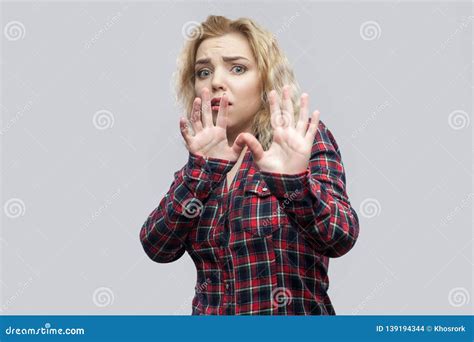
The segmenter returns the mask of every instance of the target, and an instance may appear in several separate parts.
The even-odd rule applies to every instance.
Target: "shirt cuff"
[[[270,172],[260,172],[263,179],[267,185],[270,191],[280,202],[285,209],[296,214],[299,219],[306,219],[302,216],[313,215],[314,212],[319,213],[322,209],[321,185],[318,181],[313,179],[309,170],[304,171],[304,172],[296,174],[285,174]]]
[[[191,179],[199,181],[208,180],[212,182],[220,182],[225,174],[229,172],[236,163],[236,161],[232,161],[221,159],[216,158],[206,157],[189,152],[189,156],[186,171],[186,175]]]
[[[309,189],[309,178],[310,174],[308,169],[306,171],[296,174],[286,174],[271,172],[262,171],[260,172],[263,179],[269,188],[272,194],[280,200],[283,200],[291,198],[293,200],[300,200],[304,198],[308,195]]]

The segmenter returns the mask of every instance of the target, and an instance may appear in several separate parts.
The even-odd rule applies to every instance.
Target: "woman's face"
[[[211,99],[220,97],[225,93],[229,100],[227,128],[228,133],[235,137],[239,132],[250,131],[253,118],[262,105],[261,95],[261,82],[255,59],[250,46],[245,36],[239,33],[230,33],[219,37],[205,39],[200,45],[196,53],[195,74],[195,88],[196,96],[200,97],[204,88],[209,90]],[[218,110],[213,109],[213,117],[215,122]]]

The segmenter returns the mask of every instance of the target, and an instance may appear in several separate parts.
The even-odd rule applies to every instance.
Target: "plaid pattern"
[[[329,257],[340,257],[353,248],[359,233],[359,221],[356,213],[350,204],[345,188],[345,173],[338,146],[332,134],[320,119],[318,130],[313,144],[310,165],[305,172],[294,175],[260,172],[253,161],[251,151],[247,150],[231,188],[227,192],[226,183],[226,174],[236,163],[220,159],[206,158],[190,153],[188,162],[183,168],[175,173],[175,178],[168,192],[159,205],[149,216],[140,231],[140,240],[147,255],[156,262],[167,263],[179,259],[187,250],[198,270],[195,296],[192,302],[192,315],[242,315],[246,314],[283,315],[336,315],[335,311],[327,294],[329,284],[328,275]]]

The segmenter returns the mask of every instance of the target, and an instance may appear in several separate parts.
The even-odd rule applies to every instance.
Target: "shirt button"
[[[225,288],[228,289],[229,289],[230,285],[227,283],[226,282]]]

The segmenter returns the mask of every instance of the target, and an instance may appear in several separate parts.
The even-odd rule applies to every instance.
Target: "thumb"
[[[234,142],[231,148],[234,154],[238,156],[240,155],[242,151],[245,146],[245,141],[244,143],[241,139],[239,140],[238,138],[240,135],[234,140]]]
[[[264,151],[260,143],[259,142],[252,134],[248,133],[240,133],[235,140],[234,144],[233,149],[235,145],[236,146],[239,146],[241,150],[246,144],[252,153],[255,161],[259,160],[263,157]]]

